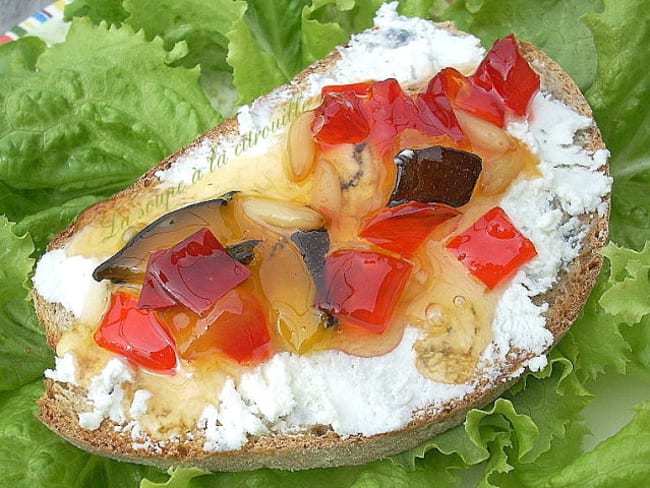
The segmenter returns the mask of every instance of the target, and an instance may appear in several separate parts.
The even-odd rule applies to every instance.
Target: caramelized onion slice
[[[395,163],[397,167],[397,180],[390,198],[389,206],[393,206],[409,201],[417,201],[427,203],[442,203],[455,207],[459,207],[467,203],[470,199],[477,181],[482,169],[482,159],[475,154],[442,146],[434,146],[415,150],[408,149],[401,151],[395,158]]]
[[[224,220],[223,210],[232,199],[235,192],[230,192],[220,197],[186,206],[164,215],[148,225],[136,234],[121,250],[98,266],[93,273],[93,278],[98,281],[108,279],[114,282],[135,282],[142,281],[150,252],[157,249],[170,248],[182,241],[202,228],[207,227],[214,231],[215,235],[223,235],[223,229],[227,226]]]

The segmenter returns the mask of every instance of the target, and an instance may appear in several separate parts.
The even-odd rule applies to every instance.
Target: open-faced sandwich
[[[569,328],[589,294],[602,263],[597,251],[606,241],[610,183],[606,151],[583,96],[559,66],[530,44],[506,36],[486,52],[477,39],[445,25],[398,16],[393,5],[381,7],[373,27],[296,77],[158,165],[123,192],[82,212],[77,221],[52,241],[34,276],[36,310],[57,353],[56,369],[46,371],[46,391],[40,402],[42,422],[77,446],[114,458],[160,466],[185,465],[214,470],[243,470],[265,466],[292,469],[363,463],[408,449],[461,422],[469,409],[488,403],[529,370],[544,368],[547,353]]]

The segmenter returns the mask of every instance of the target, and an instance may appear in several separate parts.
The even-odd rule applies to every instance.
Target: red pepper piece
[[[324,97],[329,94],[337,94],[344,93],[355,94],[360,97],[367,97],[369,90],[373,83],[374,82],[368,81],[364,82],[354,83],[342,85],[329,85],[322,88],[321,92],[321,96]]]
[[[447,135],[457,142],[462,142],[466,139],[455,115],[450,98],[447,94],[442,79],[436,76],[427,84],[427,89],[416,98],[416,102],[421,111],[421,116],[429,128],[427,132],[433,135]]]
[[[158,309],[170,307],[177,304],[176,300],[169,294],[160,280],[158,274],[146,272],[145,277],[141,291],[139,301],[139,308],[144,309]],[[148,262],[154,262],[159,259],[161,254],[163,254],[167,251],[163,249],[151,252]]]
[[[119,354],[145,369],[164,374],[174,374],[177,367],[178,357],[175,341],[168,331],[152,312],[137,309],[137,299],[126,293],[118,292],[112,294],[110,307],[94,336],[96,343],[106,349]]]
[[[208,228],[203,228],[172,248],[153,253],[148,262],[143,289],[140,299],[139,307],[143,309],[155,309],[169,306],[170,298],[176,303],[181,304],[200,315],[210,309],[219,298],[251,276],[252,272],[231,256]]]
[[[434,229],[447,220],[461,214],[458,210],[442,204],[417,202],[413,201],[384,209],[373,215],[365,224],[359,235],[369,241],[383,248],[397,253],[406,258],[410,258]]]
[[[442,88],[451,101],[454,108],[459,109],[472,114],[497,126],[504,127],[504,102],[498,95],[492,91],[486,90],[472,81],[454,68],[445,68],[435,76],[441,80],[440,85],[432,83],[432,87],[438,87]]]
[[[414,98],[405,93],[395,78],[377,82],[368,82],[346,85],[325,87],[322,91],[323,101],[316,110],[311,128],[316,141],[327,144],[360,143],[369,140],[386,148],[390,147],[395,136],[405,129],[414,129],[433,136],[447,135],[457,142],[465,140],[449,100],[443,92],[437,96],[424,94]]]
[[[408,128],[419,128],[424,125],[420,116],[419,111],[413,99],[403,91],[397,80],[391,78],[376,82],[369,88],[369,97],[360,107],[367,119],[371,121],[371,137],[373,141],[382,142],[391,141],[401,131]]]
[[[328,144],[358,143],[364,141],[370,132],[370,126],[364,115],[360,110],[359,106],[367,96],[367,90],[371,83],[359,83],[355,84],[327,87],[323,88],[322,93],[323,99],[321,105],[315,110],[314,117],[311,127],[315,140],[321,143]]]
[[[523,265],[538,254],[532,242],[520,233],[500,207],[494,207],[477,220],[470,228],[450,240],[446,246],[453,255],[467,267],[472,274],[492,289],[514,274]]]
[[[240,363],[250,364],[259,363],[268,357],[270,350],[271,336],[265,311],[255,296],[241,289],[233,289],[220,298],[206,317],[200,319],[199,330],[208,327],[206,331],[195,339],[184,352],[183,356],[189,359],[195,359],[212,355],[216,352],[220,352],[232,358]]]
[[[369,89],[369,98],[360,107],[368,120],[372,120],[371,127],[371,140],[381,143],[388,144],[401,132],[407,129],[414,129],[432,136],[439,136],[446,135],[457,141],[463,140],[464,136],[456,119],[449,101],[446,97],[429,97],[425,94],[414,98],[405,93],[396,79],[392,78],[376,82]]]
[[[525,116],[530,103],[535,93],[539,90],[540,84],[539,75],[533,70],[525,59],[520,54],[515,37],[511,34],[503,39],[497,40],[472,77],[473,82],[486,90],[494,89],[500,96],[506,105],[518,116]]]
[[[381,334],[389,325],[395,307],[412,269],[411,264],[398,258],[376,252],[355,250],[338,250],[329,255],[326,260],[324,278],[324,289],[319,290],[315,303],[318,308],[340,319],[342,323],[348,323]]]

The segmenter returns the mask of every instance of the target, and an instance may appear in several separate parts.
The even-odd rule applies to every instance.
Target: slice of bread
[[[205,417],[193,427],[151,435],[138,421],[134,400],[141,374],[123,361],[121,373],[103,375],[108,384],[105,399],[117,390],[125,396],[117,414],[106,406],[96,426],[80,425],[80,415],[98,410],[98,399],[89,398],[90,379],[82,380],[84,364],[77,362],[70,371],[63,365],[70,361],[70,331],[95,330],[98,312],[83,307],[74,311],[65,299],[56,298],[35,280],[34,302],[39,319],[45,327],[49,343],[61,358],[56,370],[47,372],[46,390],[39,403],[42,421],[51,429],[82,449],[121,460],[153,465],[163,468],[173,465],[195,466],[209,470],[248,470],[266,467],[295,470],[370,462],[413,447],[462,422],[470,409],[492,402],[527,370],[544,366],[544,354],[560,340],[580,312],[596,280],[602,261],[598,251],[607,240],[609,194],[604,190],[591,199],[596,201],[583,205],[573,200],[565,184],[555,194],[542,184],[548,214],[557,216],[557,225],[566,227],[562,239],[570,241],[569,252],[559,259],[558,270],[548,286],[538,286],[524,276],[519,282],[531,298],[529,306],[538,311],[548,335],[540,347],[529,350],[514,342],[500,343],[502,361],[495,367],[479,371],[460,393],[415,408],[404,423],[371,433],[340,432],[334,425],[305,422],[299,429],[293,425],[284,430],[280,427],[288,415],[279,415],[260,432],[248,433],[241,447],[216,449],[209,443],[210,427],[219,428],[219,421]],[[328,79],[341,83],[376,77],[382,68],[363,74],[369,59],[359,59],[358,72],[340,75],[341,70],[353,71],[349,59],[363,42],[371,46],[379,39],[394,46],[396,65],[402,44],[421,40],[423,20],[406,20],[385,9],[378,26],[300,73],[288,86],[281,87],[206,134],[160,163],[127,189],[84,212],[49,244],[48,255],[64,249],[68,257],[78,254],[96,265],[116,250],[83,243],[96,223],[104,221],[104,231],[114,235],[123,222],[141,228],[156,216],[189,203],[174,172],[187,179],[194,172],[197,187],[205,184],[196,168],[202,164],[203,173],[226,174],[231,162],[219,163],[219,148],[232,146],[266,116],[268,120],[299,98],[303,104]],[[577,86],[556,63],[529,43],[520,42],[520,52],[541,77],[541,104],[558,101],[584,117],[581,123],[564,127],[561,120],[552,120],[556,130],[576,131],[558,146],[575,146],[579,161],[551,162],[543,171],[573,167],[592,175],[606,188],[609,182],[604,145],[588,105]],[[476,42],[449,24],[425,24],[448,43],[451,39],[471,46]],[[136,223],[123,215],[149,201],[156,211]],[[535,319],[527,315],[507,319],[527,330]],[[533,119],[523,124],[544,128],[545,120],[533,106]],[[168,405],[169,412],[187,407],[182,397]],[[250,151],[264,152],[264,136],[257,145],[250,143]],[[100,350],[97,361],[105,365],[111,356]],[[440,65],[427,67],[429,77],[447,61],[441,60]],[[288,127],[278,127],[273,137],[283,137]],[[242,406],[250,408],[250,401],[238,396]],[[253,410],[257,422],[265,416]],[[97,257],[88,258],[96,247]],[[200,200],[209,194],[199,192]],[[171,381],[162,375],[159,381]],[[460,66],[467,72],[472,67]]]

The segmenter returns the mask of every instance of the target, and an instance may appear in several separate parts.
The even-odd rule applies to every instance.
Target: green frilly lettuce
[[[294,472],[266,470],[238,473],[207,473],[194,469],[173,469],[166,473],[151,468],[112,461],[80,451],[47,430],[38,420],[35,401],[42,392],[41,372],[54,362],[29,300],[31,268],[53,234],[65,227],[82,209],[129,184],[138,175],[253,98],[292,78],[297,72],[370,24],[381,0],[250,0],[104,1],[75,0],[65,8],[71,27],[65,43],[49,47],[37,38],[25,38],[0,47],[0,212],[0,396],[0,469],[4,483],[17,487],[304,487],[524,487],[642,487],[650,478],[650,203],[650,126],[644,101],[650,99],[650,77],[644,63],[650,41],[650,15],[642,0],[455,0],[404,0],[398,5],[401,13],[451,21],[482,38],[486,47],[496,38],[511,32],[538,45],[559,62],[586,93],[611,153],[611,170],[615,178],[612,200],[611,244],[603,250],[607,266],[580,318],[550,356],[547,368],[522,380],[492,405],[469,412],[465,423],[407,452],[368,465]],[[600,404],[621,408],[616,399],[605,403],[612,386],[623,380],[636,389],[632,401],[640,401],[633,412],[618,412],[626,419],[605,441],[590,443],[590,429],[599,430],[591,411]]]

